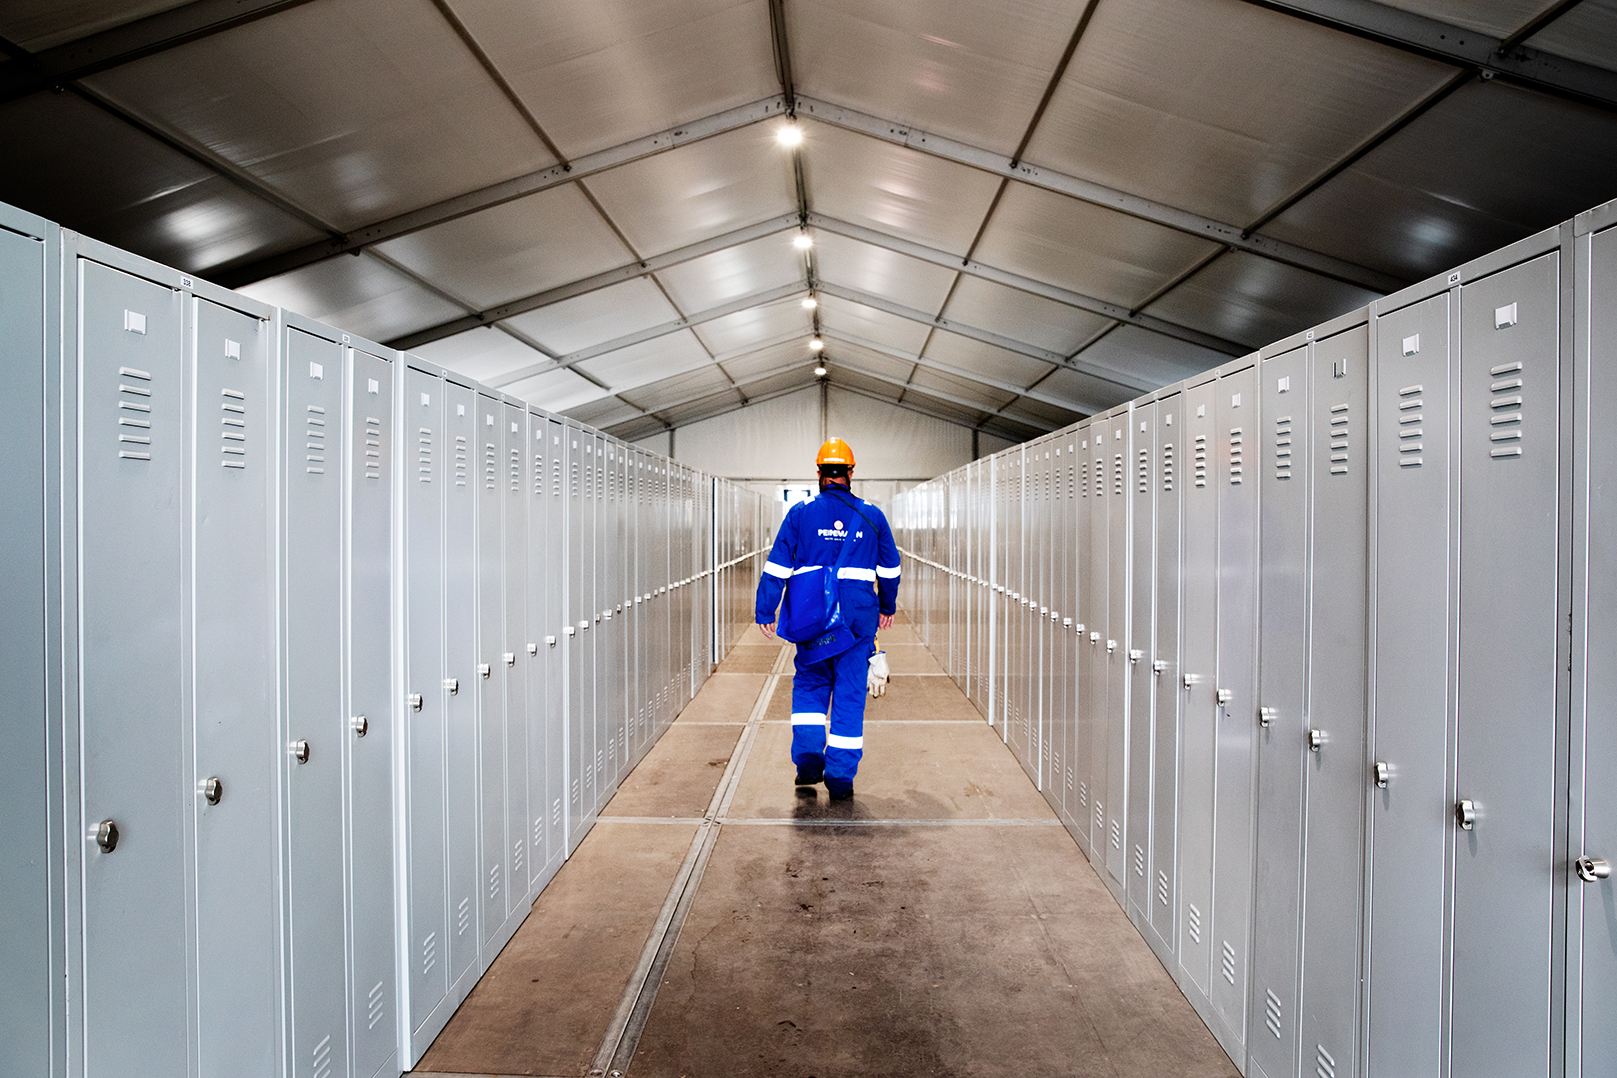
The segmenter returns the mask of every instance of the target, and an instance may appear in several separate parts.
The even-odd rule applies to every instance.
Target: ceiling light
[[[799,233],[793,240],[794,246],[800,249],[807,249],[813,246],[813,239],[806,233]]]
[[[815,309],[817,306],[817,299],[811,295],[803,299],[801,304],[804,309]]]
[[[818,377],[825,377],[827,374],[827,369],[822,365],[818,365],[814,370],[815,375]]]
[[[777,130],[777,142],[784,147],[795,147],[800,145],[804,139],[801,128],[794,123],[786,123]]]
[[[810,349],[817,352],[822,350],[824,347],[824,343],[822,339],[818,337],[813,337],[809,343]]]

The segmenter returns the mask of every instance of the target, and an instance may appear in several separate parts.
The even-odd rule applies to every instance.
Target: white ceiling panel
[[[0,36],[31,52],[36,52],[167,10],[182,6],[191,0],[8,0],[0,12]]]
[[[816,211],[959,254],[967,251],[1001,182],[988,173],[828,125],[804,121],[803,166]]]
[[[560,356],[654,326],[674,321],[680,317],[654,283],[645,277],[625,282],[556,303],[509,319],[510,325]]]
[[[551,164],[549,152],[429,0],[322,0],[148,57],[89,79],[96,88],[146,117],[169,126],[275,186],[300,205],[345,230]]]
[[[102,240],[188,271],[204,274],[223,265],[266,250],[284,249],[323,238],[323,233],[286,214],[72,94],[41,93],[0,106],[0,145],[4,146],[4,167],[0,167],[0,199]]]
[[[1617,70],[1617,0],[1583,0],[1525,44],[1564,57],[1612,70]]]
[[[451,0],[451,5],[565,155],[578,156],[778,93],[766,0],[536,0],[517,4],[508,0]]]
[[[545,360],[545,356],[521,341],[495,327],[482,327],[412,349],[412,354],[480,381],[485,381]]]
[[[1022,398],[1014,404],[1007,407],[1003,414],[1007,417],[1023,420],[1036,425],[1054,428],[1064,427],[1074,421],[1075,415],[1070,411],[1027,398]]]
[[[1377,294],[1244,252],[1231,252],[1219,258],[1148,308],[1149,313],[1257,348],[1368,304]]]
[[[1066,354],[1070,353],[1111,322],[1103,317],[1015,289],[971,276],[963,276],[950,301],[945,316],[962,324],[991,331],[1016,340]]]
[[[798,368],[811,374],[816,362],[803,341],[794,341],[768,346],[757,351],[724,359],[721,364],[733,378],[739,381],[776,369]]]
[[[1007,189],[975,255],[980,261],[1112,302],[1132,306],[1144,299],[1216,247],[1207,241],[1093,205],[1013,182]]]
[[[1085,6],[1084,0],[996,0],[989,18],[978,0],[821,0],[787,5],[795,76],[799,92],[867,111],[1009,155],[1014,152]]]
[[[612,352],[578,365],[580,369],[617,390],[629,389],[712,363],[710,356],[691,332],[684,330]]]
[[[941,330],[933,335],[925,354],[929,358],[1001,381],[1026,387],[1052,369],[1051,364],[988,344]]]
[[[1387,5],[1473,30],[1479,30],[1497,37],[1506,37],[1528,24],[1541,13],[1556,4],[1557,0],[1379,0]]]
[[[929,313],[936,313],[942,305],[957,274],[953,270],[896,253],[887,249],[821,230],[815,233],[815,250],[819,277],[823,280],[877,295]]]
[[[804,259],[791,243],[792,233],[786,232],[727,248],[659,272],[658,278],[681,309],[688,313],[711,308],[738,297],[757,293],[805,279]]]
[[[838,369],[848,366],[889,378],[908,379],[915,368],[915,364],[908,360],[856,344],[833,338],[827,341],[826,360],[827,367]]]
[[[800,300],[791,299],[767,306],[751,308],[701,325],[695,331],[704,344],[715,354],[732,353],[773,340],[795,331],[801,334],[801,339],[792,345],[804,355],[808,354],[807,342],[812,333],[811,312],[802,308]]]
[[[364,255],[330,260],[244,287],[241,291],[254,298],[299,313],[372,340],[385,341],[465,314],[464,310],[445,301],[377,259]]]
[[[568,369],[554,369],[539,375],[502,387],[502,391],[549,411],[558,413],[586,402],[608,395],[609,393]]]
[[[1103,410],[1132,399],[1138,394],[1114,384],[1071,369],[1058,369],[1038,384],[1037,389],[1042,395],[1069,402],[1073,412],[1081,415],[1090,413],[1092,409]]]
[[[577,187],[569,184],[516,200],[381,244],[379,249],[441,287],[479,307],[489,307],[628,263],[633,258]]]
[[[829,379],[830,384],[834,386],[856,388],[888,402],[898,402],[904,387],[894,385],[889,382],[871,377],[855,368],[838,369]]]
[[[600,429],[641,417],[643,413],[640,409],[615,397],[608,396],[568,409],[567,415],[593,427]]]
[[[911,384],[918,389],[925,390],[930,389],[977,404],[987,411],[993,411],[1005,406],[1017,397],[1013,394],[1001,391],[974,381],[933,370],[922,368],[915,371]]]
[[[1027,152],[1027,160],[1238,225],[1253,221],[1454,74],[1452,68],[1238,0],[1135,0],[1101,4]]]
[[[1213,368],[1229,360],[1229,356],[1200,346],[1127,325],[1117,327],[1081,353],[1082,360],[1133,375],[1159,385],[1166,385]]]
[[[653,411],[663,404],[721,392],[733,388],[732,382],[717,365],[709,365],[672,377],[647,384],[619,394],[623,399],[647,411]]]
[[[858,337],[867,338],[879,344],[917,354],[925,343],[929,330],[928,326],[859,304],[821,295],[818,309],[822,326],[828,331],[840,330]]]
[[[790,154],[778,145],[773,124],[756,124],[642,159],[590,178],[587,186],[641,256],[653,255],[797,210]],[[776,241],[790,245],[788,235]]]

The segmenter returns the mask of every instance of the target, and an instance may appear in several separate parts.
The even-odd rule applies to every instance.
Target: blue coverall
[[[869,659],[873,654],[879,615],[893,615],[900,578],[900,557],[887,521],[880,509],[840,487],[830,486],[814,499],[796,504],[788,511],[764,567],[756,597],[756,622],[774,624],[786,582],[798,569],[835,565],[842,556],[844,543],[854,544],[838,572],[838,594],[843,617],[852,636],[852,644],[833,654],[799,647],[795,662],[792,709],[793,736],[792,757],[800,772],[815,773],[822,762],[827,788],[834,793],[851,789],[863,747],[863,723]]]

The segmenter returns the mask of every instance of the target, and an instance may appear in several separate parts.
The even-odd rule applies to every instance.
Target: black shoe
[[[852,798],[854,792],[851,784],[845,787],[832,788],[828,786],[829,799],[833,801],[848,800]]]
[[[814,786],[823,781],[823,769],[807,770],[800,769],[796,775],[795,786],[800,787]]]

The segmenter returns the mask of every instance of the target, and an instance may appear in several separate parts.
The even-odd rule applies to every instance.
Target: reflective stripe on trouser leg
[[[832,684],[829,663],[804,664],[796,661],[792,689],[792,760],[800,769],[812,772],[821,766],[826,747],[826,717],[831,696]]]
[[[845,787],[852,783],[862,757],[863,739],[863,723],[870,658],[874,651],[874,639],[865,638],[823,664],[834,668],[834,686],[829,713],[829,731],[825,753],[825,772],[827,788]]]

